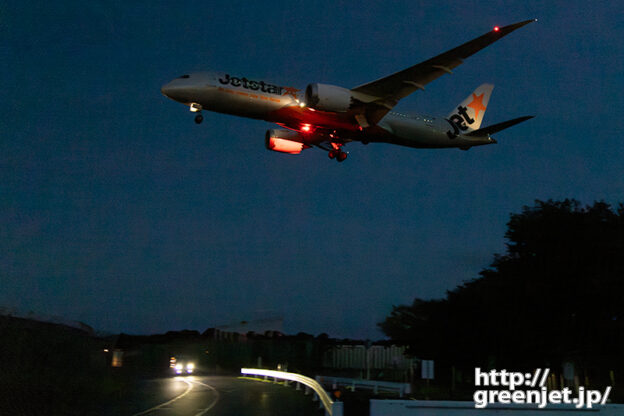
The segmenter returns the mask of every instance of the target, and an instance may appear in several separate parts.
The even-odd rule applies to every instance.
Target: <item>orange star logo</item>
[[[300,90],[292,87],[283,87],[285,91],[283,94],[284,95],[290,95],[294,98],[297,99],[297,92]]]
[[[484,106],[482,100],[483,102],[484,93],[480,94],[482,95],[477,96],[473,92],[472,97],[473,95],[473,100],[469,105],[468,103],[467,107],[471,107],[475,112],[475,119],[476,121],[479,117],[479,112],[481,111],[485,111],[486,107]]]

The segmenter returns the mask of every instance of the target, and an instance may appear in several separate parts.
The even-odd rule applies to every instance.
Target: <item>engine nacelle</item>
[[[323,111],[340,112],[346,112],[352,104],[352,92],[348,89],[332,85],[314,83],[307,86],[305,94],[305,99],[306,105],[312,108]]]
[[[284,129],[270,129],[266,131],[265,140],[265,145],[266,149],[278,152],[293,154],[299,154],[304,149],[310,147],[299,141],[296,140],[301,140],[301,136],[297,132]]]

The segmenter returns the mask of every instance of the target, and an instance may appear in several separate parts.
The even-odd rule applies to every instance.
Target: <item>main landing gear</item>
[[[348,154],[344,152],[340,149],[343,144],[333,143],[331,143],[333,149],[329,151],[328,156],[331,160],[335,158],[338,162],[342,162],[347,159]]]
[[[202,107],[201,104],[196,103],[192,103],[190,106],[190,111],[193,112],[197,113],[197,114],[194,119],[195,123],[197,124],[201,124],[203,120],[203,116],[201,114]]]
[[[330,152],[329,150],[328,156],[330,159],[334,159],[335,158],[338,162],[342,162],[343,161],[347,158],[348,154],[344,152],[340,151],[331,150]]]

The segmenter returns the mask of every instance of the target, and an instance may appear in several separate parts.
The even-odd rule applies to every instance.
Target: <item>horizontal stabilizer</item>
[[[530,119],[535,116],[524,116],[518,118],[499,123],[467,133],[465,136],[478,137],[485,137],[503,130],[522,122]]]

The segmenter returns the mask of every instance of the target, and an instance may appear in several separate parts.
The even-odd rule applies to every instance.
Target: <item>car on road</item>
[[[195,370],[195,363],[190,358],[182,356],[177,357],[173,356],[170,359],[170,367],[175,375],[185,375],[192,374]]]

